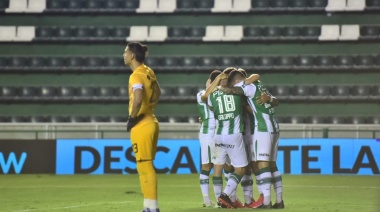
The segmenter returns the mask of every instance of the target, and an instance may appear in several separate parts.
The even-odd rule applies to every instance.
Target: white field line
[[[131,201],[124,201],[122,202],[110,202],[94,204],[78,205],[74,205],[62,207],[50,208],[31,209],[20,210],[10,211],[13,212],[24,212],[41,211],[47,211],[56,210],[69,209],[74,208],[89,207],[101,205],[108,204],[116,205],[123,204],[130,202],[133,202]]]
[[[90,185],[86,186],[80,185],[68,185],[56,186],[42,185],[38,185],[36,186],[0,186],[0,189],[25,189],[46,188],[66,188],[70,189],[75,188],[97,188],[101,189],[106,188],[121,188],[125,189],[132,188],[138,188],[141,186],[137,185],[119,186],[111,185],[113,186],[101,185]],[[380,186],[356,186],[346,185],[348,186],[342,185],[338,186],[334,185],[296,185],[288,186],[284,185],[283,187],[288,188],[341,188],[343,189],[348,188],[369,189],[380,189]],[[193,185],[170,185],[166,187],[183,188],[190,188],[194,187],[198,188],[200,186],[195,184]]]

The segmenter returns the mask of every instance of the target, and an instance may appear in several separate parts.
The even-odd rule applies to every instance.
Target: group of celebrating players
[[[222,72],[216,70],[211,73],[206,84],[206,89],[197,94],[198,107],[202,124],[199,134],[201,150],[202,169],[200,175],[200,184],[205,207],[242,208],[284,208],[284,203],[282,199],[282,178],[276,164],[279,133],[279,126],[274,116],[274,107],[278,105],[278,100],[268,92],[256,73],[248,76],[244,69],[229,67]],[[139,174],[141,189],[144,196],[142,212],[160,212],[157,197],[157,179],[153,163],[156,153],[159,130],[159,125],[154,113],[155,108],[161,93],[159,84],[154,71],[144,64],[148,49],[146,45],[136,42],[130,42],[123,52],[124,63],[130,67],[132,71],[129,81],[129,117],[126,130],[131,132],[130,136]],[[209,195],[209,175],[212,168],[214,168],[214,173],[212,179],[217,205],[211,201]],[[255,201],[253,197],[253,185],[252,172],[255,176],[260,197]],[[244,204],[237,199],[236,190],[239,182],[243,188],[244,198]],[[276,196],[276,202],[272,206],[271,199],[271,185],[273,185]],[[224,169],[227,185],[223,188],[223,180],[222,175]]]
[[[223,72],[216,70],[212,71],[207,81],[205,89],[197,93],[198,108],[200,115],[201,126],[199,136],[201,147],[201,160],[202,164],[200,176],[200,185],[203,197],[204,207],[241,208],[285,208],[282,196],[282,178],[276,164],[279,133],[279,126],[274,116],[274,107],[278,105],[278,100],[267,91],[258,74],[247,75],[246,71],[240,68],[228,67]],[[212,181],[217,204],[212,202],[209,195],[209,177],[212,167],[214,171]],[[240,182],[244,195],[244,204],[237,198],[236,189]],[[256,202],[253,196],[253,182],[252,173],[255,177],[259,196]],[[276,195],[276,201],[272,206],[271,199],[271,188],[272,184]],[[223,190],[223,169],[226,181],[226,185]]]

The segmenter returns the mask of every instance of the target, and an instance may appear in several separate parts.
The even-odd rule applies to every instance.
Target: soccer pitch
[[[112,211],[139,212],[142,208],[142,196],[139,185],[138,175],[1,175],[0,180],[0,211],[18,212],[39,211]],[[285,211],[347,211],[380,212],[380,176],[318,175],[283,175]],[[224,210],[245,211],[253,209],[220,209],[202,208],[202,199],[200,190],[198,174],[184,175],[166,175],[162,174],[158,176],[159,190],[159,204],[162,212],[186,211],[215,211]],[[243,200],[241,188],[239,185],[238,194],[239,198]],[[254,190],[256,199],[258,195],[256,186]],[[213,199],[212,183],[210,191]]]

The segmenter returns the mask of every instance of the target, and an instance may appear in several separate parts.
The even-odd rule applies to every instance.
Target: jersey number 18
[[[217,97],[216,100],[218,103],[219,112],[222,114],[223,112],[224,114],[224,109],[227,112],[235,111],[235,104],[234,99],[232,95],[225,95],[223,96],[221,96]],[[222,97],[223,97],[223,101],[222,98]],[[224,108],[223,106],[224,104]]]

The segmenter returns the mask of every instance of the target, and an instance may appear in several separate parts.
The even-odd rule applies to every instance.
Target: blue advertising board
[[[279,169],[282,173],[295,174],[357,174],[368,175],[379,174],[380,154],[380,140],[370,139],[280,139],[280,143],[277,162]],[[126,139],[58,139],[56,153],[56,174],[97,174],[120,173],[124,174],[133,173],[137,173],[134,155],[131,146],[130,140]],[[180,174],[199,173],[200,169],[200,148],[199,141],[194,139],[184,140],[168,140],[161,139],[158,143],[158,147],[156,157],[154,164],[158,173],[175,173]]]
[[[96,174],[119,173],[127,174],[128,173],[137,173],[135,159],[130,140],[126,139],[104,139],[100,140],[94,139],[58,139],[57,142],[56,174],[68,174],[87,173]],[[199,141],[195,140],[159,140],[158,145],[155,162],[154,163],[157,173],[177,173],[181,174],[198,173],[200,166],[200,150]]]
[[[362,174],[366,175],[379,174],[380,156],[380,140],[370,139],[280,139],[280,143],[277,164],[281,173],[298,174]]]

